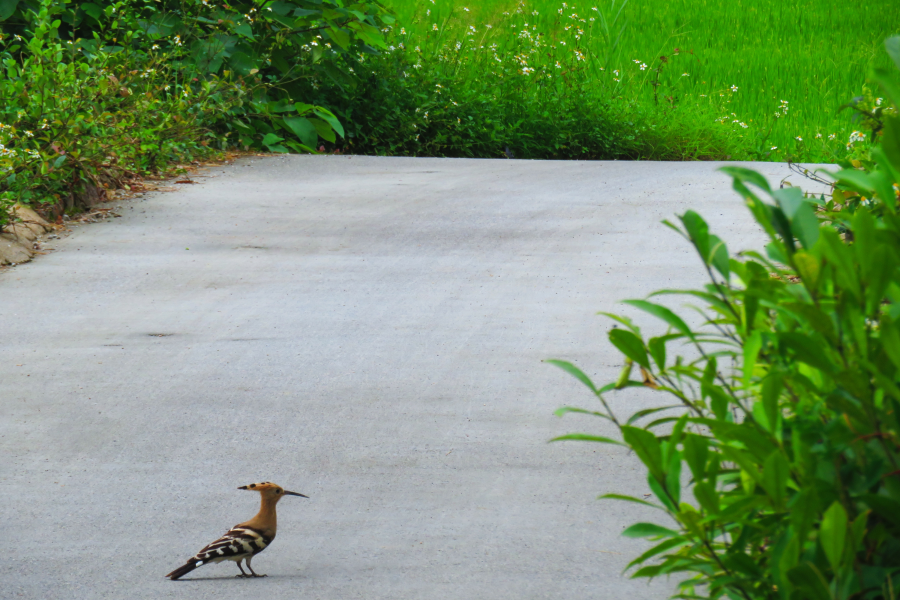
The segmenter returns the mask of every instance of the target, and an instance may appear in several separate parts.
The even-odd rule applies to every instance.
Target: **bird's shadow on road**
[[[252,578],[242,578],[234,576],[200,577],[186,578],[177,580],[173,583],[205,582],[212,581],[237,581],[242,582],[259,581],[285,579],[302,579],[308,576],[301,574],[297,574],[295,575],[267,575],[266,577]]]

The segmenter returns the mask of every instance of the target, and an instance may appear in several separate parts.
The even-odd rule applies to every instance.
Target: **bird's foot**
[[[254,577],[251,575],[245,574],[241,573],[243,574],[238,574],[234,576],[237,578],[247,578]]]
[[[259,577],[257,578],[267,577],[267,574],[257,574],[255,573],[250,576],[252,577]]]

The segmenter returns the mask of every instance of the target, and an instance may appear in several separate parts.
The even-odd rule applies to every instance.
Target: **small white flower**
[[[640,70],[646,70],[647,66],[646,64],[642,63],[640,66]]]
[[[684,73],[683,72],[682,77],[688,77],[689,75],[688,73]]]
[[[773,151],[776,150],[777,150],[777,146],[773,146],[769,149]]]
[[[797,135],[795,139],[802,142],[802,137],[798,136]]]
[[[736,85],[732,85],[730,89],[731,89],[732,92],[736,92],[738,91],[738,87]]]

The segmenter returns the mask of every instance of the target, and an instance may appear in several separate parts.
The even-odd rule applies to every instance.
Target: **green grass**
[[[564,3],[553,0],[535,0],[519,3],[502,0],[416,2],[393,0],[386,3],[397,13],[398,23],[389,37],[408,60],[452,85],[442,91],[445,103],[454,95],[466,96],[466,87],[496,85],[498,95],[516,87],[517,93],[561,97],[617,107],[621,118],[637,120],[655,130],[662,144],[689,146],[684,157],[719,157],[726,152],[734,158],[817,161],[842,157],[851,131],[857,128],[848,110],[838,114],[839,107],[861,92],[869,67],[890,65],[881,45],[885,37],[900,32],[900,1],[874,0],[867,2],[757,0],[753,2],[722,0],[633,0],[624,6],[616,23],[612,23],[622,4]],[[624,24],[618,46],[613,42]]]

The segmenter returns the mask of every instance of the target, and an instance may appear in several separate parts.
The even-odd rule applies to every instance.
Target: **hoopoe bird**
[[[277,529],[276,506],[279,500],[286,495],[309,498],[302,494],[285,490],[272,482],[261,482],[238,487],[242,490],[258,491],[261,495],[261,506],[257,515],[251,519],[235,526],[218,539],[203,548],[183,565],[165,576],[172,580],[176,580],[197,568],[208,563],[216,563],[226,560],[235,561],[241,572],[237,577],[265,577],[254,572],[251,567],[251,559],[270,545],[275,538]],[[245,573],[241,564],[244,560],[250,573]]]

